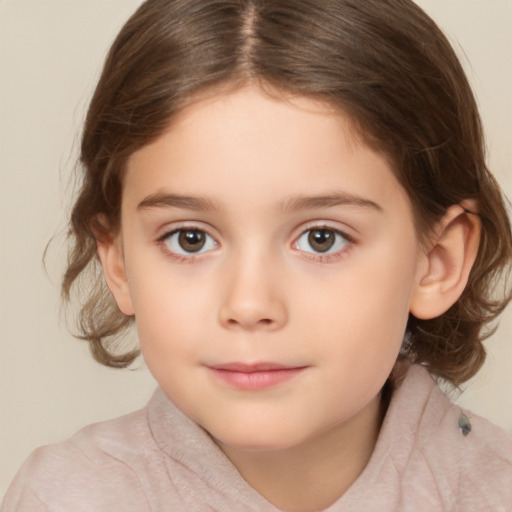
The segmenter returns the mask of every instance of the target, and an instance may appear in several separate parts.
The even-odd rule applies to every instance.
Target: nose
[[[263,257],[255,255],[244,258],[240,257],[237,261],[231,262],[229,270],[225,273],[222,286],[223,293],[219,314],[219,321],[223,327],[231,329],[238,329],[251,331],[256,330],[277,330],[283,327],[288,319],[288,314],[285,297],[285,290],[281,289],[282,281],[277,276],[278,270]]]

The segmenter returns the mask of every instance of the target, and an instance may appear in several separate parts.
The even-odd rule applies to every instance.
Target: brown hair
[[[511,298],[507,289],[497,298],[496,287],[506,275],[512,258],[512,238],[510,224],[500,189],[486,167],[481,123],[473,95],[455,52],[433,21],[410,0],[161,0],[147,0],[121,30],[110,51],[88,111],[81,146],[83,181],[71,215],[69,264],[63,280],[63,295],[69,300],[72,287],[88,287],[79,318],[80,337],[89,341],[94,358],[105,365],[121,367],[132,363],[138,350],[121,353],[113,349],[119,336],[132,321],[119,311],[103,280],[96,255],[96,238],[109,235],[97,219],[102,215],[114,232],[119,226],[123,170],[130,155],[162,134],[175,114],[202,91],[225,85],[235,86],[253,81],[287,92],[315,97],[342,108],[356,123],[365,141],[391,157],[398,178],[410,197],[420,238],[439,220],[448,207],[469,198],[477,202],[482,225],[481,246],[467,286],[460,300],[445,314],[432,320],[409,319],[402,357],[426,364],[431,372],[457,384],[468,379],[479,369],[486,355],[481,341],[493,331],[489,327]]]

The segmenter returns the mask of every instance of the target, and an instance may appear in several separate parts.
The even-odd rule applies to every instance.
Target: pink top
[[[172,511],[277,512],[276,508],[250,487],[205,432],[176,409],[159,388],[145,408],[126,416],[86,427],[64,443],[40,448],[34,452],[18,473],[5,498],[3,512],[129,512]],[[423,368],[413,365],[400,386],[395,390],[374,452],[365,470],[347,492],[335,503],[328,508],[327,512],[468,511],[512,512],[512,436],[481,418],[464,411],[471,425],[466,425],[460,408],[450,403]]]

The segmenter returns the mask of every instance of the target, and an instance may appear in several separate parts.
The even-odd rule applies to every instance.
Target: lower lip
[[[290,368],[249,372],[238,371],[210,368],[216,377],[231,387],[241,390],[246,390],[253,391],[262,390],[274,387],[284,383],[292,379],[304,371],[306,367]]]

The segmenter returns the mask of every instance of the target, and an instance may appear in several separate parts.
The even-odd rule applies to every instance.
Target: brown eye
[[[304,252],[320,254],[329,254],[342,252],[345,247],[350,244],[351,240],[338,230],[324,227],[320,227],[307,230],[299,237],[296,243],[296,248]]]
[[[213,238],[204,231],[197,229],[179,229],[161,238],[161,241],[164,242],[168,249],[173,253],[181,255],[188,255],[206,252],[216,248],[217,244]]]
[[[178,242],[180,246],[184,251],[189,252],[198,252],[204,247],[205,243],[205,235],[203,232],[195,230],[187,230],[185,231],[180,231],[178,237]]]
[[[334,246],[335,240],[335,231],[328,229],[314,229],[309,232],[308,238],[308,242],[312,249],[318,252],[326,252]]]

